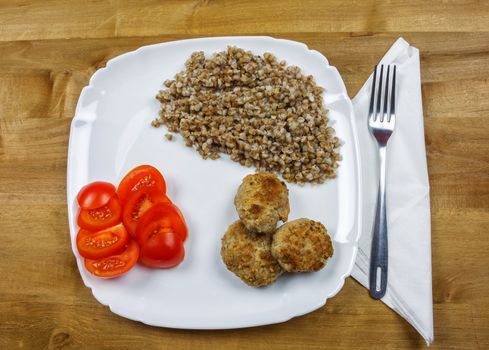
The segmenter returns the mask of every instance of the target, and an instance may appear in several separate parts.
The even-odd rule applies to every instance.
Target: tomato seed
[[[113,258],[109,258],[101,261],[95,262],[93,265],[97,270],[108,271],[126,266],[125,262],[124,262],[119,259]]]
[[[151,202],[151,197],[145,194],[140,197],[140,198],[135,205],[131,214],[132,219],[136,221],[141,217],[144,212],[150,208],[153,204],[152,200]]]
[[[91,209],[88,212],[91,217],[95,220],[104,220],[110,218],[113,214],[109,207],[107,206],[105,206],[101,208]]]
[[[151,175],[152,174],[147,174],[149,175],[146,175],[142,178],[135,184],[131,190],[133,192],[138,191],[140,188],[145,187],[152,187],[156,185],[156,182]]]
[[[119,241],[119,237],[118,236],[114,236],[111,240],[104,240],[94,239],[88,236],[85,240],[85,245],[97,248],[103,248],[111,246]]]

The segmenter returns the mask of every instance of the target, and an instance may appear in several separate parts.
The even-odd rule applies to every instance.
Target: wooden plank
[[[291,33],[287,34],[271,33],[272,36],[304,42],[312,49],[322,52],[341,73],[352,97],[363,84],[374,66],[394,41],[402,35],[421,51],[421,58],[424,107],[426,117],[443,117],[456,116],[459,111],[464,111],[463,116],[486,116],[489,110],[487,82],[489,78],[489,53],[486,46],[489,41],[489,33],[401,33],[379,34],[366,33],[358,34],[341,34]],[[0,87],[4,87],[5,94],[0,95],[0,111],[4,118],[18,118],[20,114],[38,116],[41,111],[49,116],[72,117],[79,93],[95,70],[102,67],[111,58],[145,45],[188,38],[184,35],[170,35],[158,37],[135,38],[89,39],[85,40],[75,39],[48,41],[31,41],[0,43],[0,52],[4,53],[0,58]],[[59,100],[50,102],[49,111],[39,106],[33,109],[36,113],[30,113],[28,106],[19,105],[9,106],[7,102],[17,93],[8,91],[14,89],[26,94],[39,93],[47,93],[40,88],[44,86],[53,89],[56,82],[59,92],[50,92]],[[39,84],[38,88],[29,91],[21,84]],[[13,81],[14,75],[23,80],[36,79],[36,83]]]
[[[352,97],[362,85],[379,59],[400,34],[421,50],[421,60],[426,137],[432,201],[433,291],[435,322],[435,349],[489,349],[489,278],[486,272],[489,264],[487,229],[489,225],[489,70],[488,33],[456,33],[484,29],[487,24],[487,2],[427,3],[393,1],[373,9],[371,2],[352,1],[331,7],[316,5],[302,8],[288,0],[279,4],[238,1],[233,4],[242,14],[234,16],[229,2],[169,1],[164,6],[148,2],[92,3],[87,8],[80,4],[54,1],[17,4],[3,1],[0,10],[0,230],[0,349],[22,348],[75,349],[113,348],[184,349],[188,348],[217,349],[239,348],[246,349],[398,348],[403,349],[423,347],[424,343],[416,331],[391,310],[369,298],[366,290],[350,279],[337,297],[329,300],[327,306],[307,315],[279,325],[229,331],[191,331],[154,328],[120,318],[97,302],[81,281],[69,241],[66,206],[66,158],[69,128],[79,94],[95,70],[104,66],[108,59],[146,44],[209,34],[263,33],[304,42],[327,56],[331,64],[338,67]],[[386,14],[388,9],[400,15],[393,19]]]
[[[422,342],[413,330],[384,306],[368,298],[365,290],[353,281],[349,281],[339,295],[329,301],[327,307],[283,324],[249,329],[212,332],[200,332],[160,329],[125,320],[111,313],[96,301],[81,281],[69,245],[65,204],[47,205],[41,203],[24,205],[22,212],[15,206],[0,205],[0,232],[36,232],[37,240],[22,240],[7,234],[0,248],[0,253],[10,264],[0,264],[0,273],[3,277],[0,293],[0,309],[9,311],[0,313],[0,347],[13,348],[22,343],[27,348],[43,348],[54,343],[65,343],[75,348],[91,348],[99,346],[101,339],[106,347],[129,348],[137,344],[156,349],[171,346],[175,349],[197,346],[202,349],[238,347],[247,349],[284,348],[322,348],[325,342],[338,349],[379,347],[389,345],[402,348],[418,347]],[[484,237],[489,218],[488,211],[440,209],[433,212],[433,253],[436,258],[433,265],[435,314],[437,321],[437,340],[434,349],[483,348],[489,345],[489,327],[487,309],[489,302],[486,291],[489,282],[485,267],[480,261],[489,247]],[[471,255],[459,256],[460,245],[471,251]],[[467,223],[470,223],[470,232],[461,237]],[[38,249],[39,242],[44,242],[43,249]],[[26,289],[26,283],[36,287]]]
[[[342,1],[338,0],[323,2],[313,0],[265,2],[259,0],[219,1],[196,0],[146,1],[104,1],[74,2],[58,0],[46,1],[3,1],[0,10],[0,41],[73,38],[93,38],[151,36],[170,34],[205,35],[235,35],[268,32],[282,33],[299,32],[303,33],[350,32],[363,32],[367,31],[384,32],[398,32],[487,31],[489,20],[489,3],[485,1],[430,2],[419,0],[406,2],[401,0],[380,2],[372,0],[367,1],[357,0]]]

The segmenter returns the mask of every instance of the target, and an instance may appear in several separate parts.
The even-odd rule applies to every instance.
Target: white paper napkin
[[[387,205],[389,258],[387,291],[382,301],[406,319],[424,338],[429,345],[434,340],[433,329],[432,280],[431,267],[431,238],[429,192],[429,184],[426,159],[421,91],[419,51],[400,37],[384,56],[380,63],[398,65],[397,75],[396,128],[387,146]],[[364,196],[363,211],[364,215],[362,236],[359,243],[359,250],[352,276],[368,289],[371,240],[378,181],[378,161],[377,146],[367,127],[367,117],[372,75],[353,99],[356,118],[362,164],[362,169]]]

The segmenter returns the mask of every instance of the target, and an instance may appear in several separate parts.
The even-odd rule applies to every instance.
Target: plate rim
[[[298,41],[274,37],[266,36],[225,36],[205,37],[176,40],[144,45],[134,50],[125,52],[110,59],[106,62],[105,66],[98,69],[92,74],[87,85],[81,89],[70,127],[69,140],[67,156],[67,205],[71,246],[81,278],[85,286],[89,288],[94,298],[101,304],[109,308],[111,312],[125,318],[143,323],[151,326],[178,329],[214,330],[221,329],[235,329],[261,326],[282,323],[294,318],[307,314],[322,307],[343,288],[346,278],[350,276],[355,263],[358,251],[358,245],[362,232],[362,223],[363,209],[362,205],[363,195],[363,185],[357,128],[355,114],[352,101],[348,94],[342,77],[336,67],[329,64],[329,60],[319,51],[309,48],[307,44]],[[248,324],[218,327],[212,326],[191,327],[181,326],[164,325],[146,321],[142,318],[136,318],[115,310],[111,304],[104,301],[97,294],[93,287],[80,272],[84,267],[77,255],[76,245],[71,233],[75,231],[73,225],[73,214],[70,208],[72,204],[71,185],[72,172],[71,159],[74,155],[72,136],[74,132],[76,122],[81,119],[80,112],[82,96],[87,90],[95,88],[93,79],[102,72],[109,69],[111,65],[124,57],[136,55],[142,51],[157,47],[171,46],[176,43],[195,43],[205,41],[227,40],[266,40],[277,41],[300,47],[312,54],[321,56],[326,62],[328,67],[336,70],[344,90],[339,94],[347,103],[350,110],[348,117],[351,130],[353,151],[355,155],[355,165],[357,172],[355,179],[357,190],[357,196],[355,224],[356,232],[352,241],[347,244],[352,246],[353,252],[349,266],[346,272],[341,276],[338,287],[313,306],[298,313],[293,310],[287,313],[285,317],[279,318],[272,322],[267,321]]]

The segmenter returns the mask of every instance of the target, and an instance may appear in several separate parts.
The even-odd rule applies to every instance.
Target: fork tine
[[[391,95],[390,106],[390,110],[388,118],[388,122],[390,122],[393,115],[395,119],[395,108],[396,88],[396,65],[394,65],[393,68],[393,75],[392,80]]]
[[[390,114],[388,117],[387,113],[388,107],[389,87],[389,81],[390,69],[390,65],[388,65],[387,68],[386,80],[385,85],[385,89],[383,99],[384,97],[383,109],[383,113],[382,113],[380,118],[380,122],[384,122],[384,120],[388,118],[390,119]]]
[[[377,91],[377,99],[376,112],[374,116],[374,121],[378,118],[380,121],[381,102],[382,89],[383,71],[384,65],[382,65],[380,66],[380,70],[379,85]]]
[[[376,84],[377,66],[375,66],[374,71],[372,83],[371,92],[370,102],[369,109],[369,118],[372,118],[374,109],[375,94]]]

